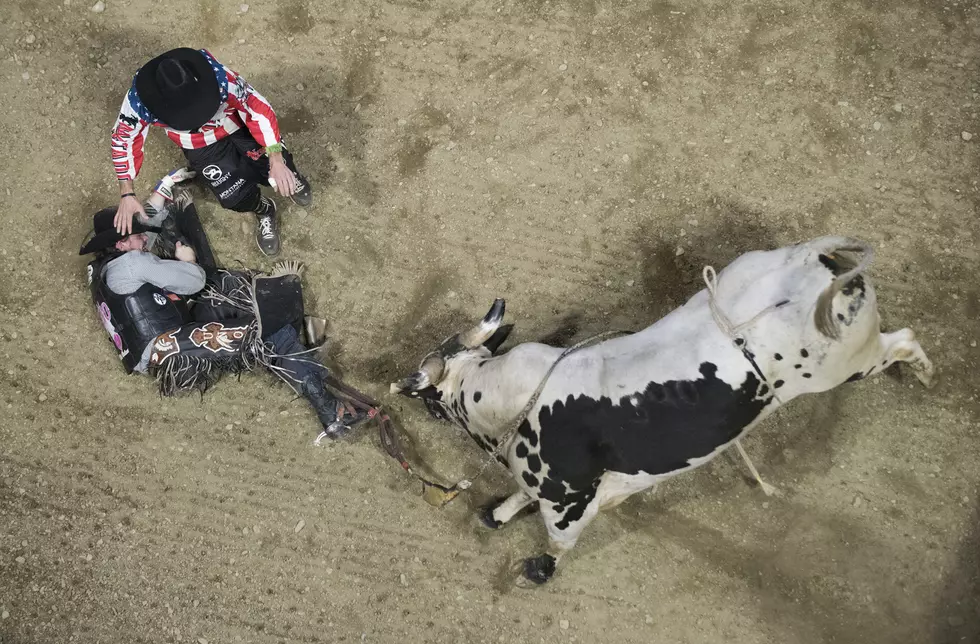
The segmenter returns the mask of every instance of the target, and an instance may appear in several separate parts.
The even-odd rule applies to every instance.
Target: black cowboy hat
[[[173,129],[187,131],[199,128],[214,116],[221,103],[219,86],[214,70],[202,52],[188,48],[177,48],[164,53],[143,65],[137,73],[135,81],[135,88],[140,100],[155,117]]]
[[[93,217],[94,230],[80,249],[79,256],[99,251],[114,246],[116,242],[128,237],[117,232],[114,222],[117,207],[110,207],[99,211]],[[132,234],[138,234],[148,232],[160,232],[160,228],[144,224],[134,217],[132,224]]]

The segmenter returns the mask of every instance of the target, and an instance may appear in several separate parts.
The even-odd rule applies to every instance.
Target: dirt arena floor
[[[271,0],[246,7],[229,0],[108,0],[100,13],[86,0],[0,0],[0,134],[6,151],[0,174],[0,631],[1,643],[574,642],[793,644],[980,643],[980,454],[978,233],[980,113],[980,10],[976,2],[930,0],[625,2],[541,0],[474,2]],[[288,143],[318,192],[306,211],[281,202],[284,257],[307,262],[307,307],[331,319],[328,359],[351,383],[384,398],[424,462],[448,481],[475,472],[482,453],[462,435],[386,389],[439,340],[482,316],[495,296],[505,296],[516,339],[564,343],[613,327],[643,328],[699,290],[702,265],[722,266],[740,253],[831,233],[863,237],[878,250],[872,274],[887,331],[911,325],[942,374],[940,386],[926,392],[905,369],[794,402],[752,433],[744,444],[782,497],[766,499],[731,454],[598,517],[549,586],[516,589],[511,568],[546,544],[540,519],[527,517],[494,534],[477,526],[473,509],[509,489],[506,473],[497,471],[441,511],[427,505],[367,427],[349,441],[313,448],[317,423],[304,403],[262,372],[224,381],[206,396],[162,400],[147,377],[126,377],[91,307],[79,245],[96,210],[117,200],[107,136],[138,64],[173,46],[207,47],[273,102]],[[252,240],[252,223],[195,191],[220,261],[268,268]],[[182,158],[160,130],[153,130],[138,188],[142,193]]]

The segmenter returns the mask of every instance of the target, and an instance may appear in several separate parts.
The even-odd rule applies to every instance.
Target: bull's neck
[[[488,437],[498,437],[504,434],[533,395],[560,351],[540,344],[540,350],[522,350],[519,356],[513,352],[501,356],[489,358],[475,357],[466,359],[454,369],[455,376],[446,392],[445,402],[451,407],[454,402],[466,411],[468,431]]]

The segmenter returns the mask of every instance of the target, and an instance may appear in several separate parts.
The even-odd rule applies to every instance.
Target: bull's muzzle
[[[431,385],[436,384],[441,380],[445,369],[445,359],[436,354],[430,354],[423,362],[418,371],[396,383],[392,383],[390,387],[390,393],[401,393],[419,391]]]

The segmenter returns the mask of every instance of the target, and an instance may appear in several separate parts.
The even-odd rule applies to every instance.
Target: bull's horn
[[[478,347],[488,340],[498,328],[504,316],[505,308],[505,300],[501,298],[497,298],[486,315],[480,323],[471,329],[459,335],[458,342],[467,349],[473,349]]]
[[[392,383],[390,387],[390,393],[399,393],[409,391],[418,391],[441,381],[445,367],[445,361],[441,356],[435,355],[431,355],[424,360],[418,371],[396,383]]]

